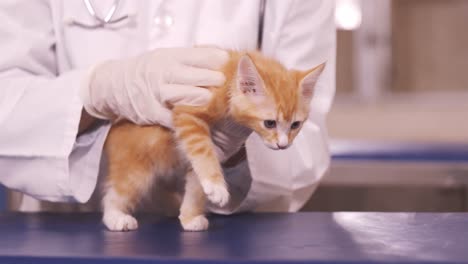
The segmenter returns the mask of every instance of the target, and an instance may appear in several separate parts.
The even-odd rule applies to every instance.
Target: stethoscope
[[[130,20],[131,16],[128,14],[117,18],[113,18],[118,7],[120,3],[120,0],[115,0],[103,19],[100,15],[98,15],[95,9],[90,0],[82,0],[88,12],[93,18],[96,22],[93,24],[87,24],[74,20],[67,21],[69,25],[76,26],[87,29],[91,29],[104,28],[110,25],[114,25],[121,22]]]
[[[101,17],[96,11],[90,0],[82,0],[88,12],[96,22],[92,24],[87,24],[74,20],[67,21],[69,25],[76,26],[87,29],[105,28],[109,26],[116,26],[122,22],[126,21],[129,22],[134,17],[129,14],[114,18],[117,9],[120,3],[120,0],[114,0],[112,5],[105,16]],[[261,49],[262,45],[264,19],[266,0],[260,0],[259,17],[258,27],[257,46],[258,49]]]

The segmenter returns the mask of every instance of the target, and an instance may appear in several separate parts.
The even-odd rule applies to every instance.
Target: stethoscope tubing
[[[103,19],[96,13],[95,9],[90,0],[82,0],[88,12],[98,23],[92,24],[87,24],[74,20],[69,21],[70,25],[76,26],[88,29],[92,29],[103,28],[107,25],[116,24],[131,17],[128,14],[114,19],[113,18],[120,3],[120,0],[114,0],[113,4]],[[265,12],[266,0],[260,0],[259,13],[258,30],[257,45],[257,49],[261,50],[262,46],[263,36],[264,20]]]
[[[83,0],[83,2],[88,12],[97,22],[98,23],[92,24],[87,24],[73,20],[69,23],[72,25],[77,26],[88,29],[93,29],[102,28],[106,26],[107,25],[115,24],[120,22],[129,18],[128,14],[118,18],[114,19],[113,18],[120,3],[120,0],[114,0],[114,1],[111,7],[103,19],[96,12],[90,0]]]

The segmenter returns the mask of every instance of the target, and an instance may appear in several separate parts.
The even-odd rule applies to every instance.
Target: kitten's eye
[[[267,128],[271,129],[276,127],[276,121],[274,120],[265,120],[264,122],[264,126]]]
[[[291,124],[291,129],[296,129],[300,127],[301,122],[300,121],[296,121]]]

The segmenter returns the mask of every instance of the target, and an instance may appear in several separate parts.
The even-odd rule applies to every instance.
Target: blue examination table
[[[0,214],[0,263],[193,263],[468,263],[468,213],[355,213],[349,212],[327,213],[315,213],[273,214],[246,214],[231,216],[211,216],[212,222],[210,230],[206,232],[183,232],[176,218],[166,218],[153,215],[139,215],[140,229],[136,231],[123,233],[107,231],[101,223],[99,214],[38,214],[6,213]]]
[[[210,216],[211,226],[207,232],[183,232],[176,218],[160,217],[156,215],[139,215],[140,229],[134,232],[108,232],[101,223],[101,214],[58,214],[46,213],[32,214],[0,212],[0,263],[107,263],[111,264],[124,263],[413,263],[468,263],[468,213],[389,213],[367,212],[341,212],[329,213],[309,212],[285,214],[243,214],[231,216]],[[457,162],[468,163],[468,147],[464,145],[383,145],[343,142],[331,146],[334,161],[365,161]]]

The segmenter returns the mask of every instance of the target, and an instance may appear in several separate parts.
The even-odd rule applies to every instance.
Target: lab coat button
[[[170,28],[174,23],[174,17],[166,13],[162,13],[164,14],[160,14],[154,17],[153,21],[156,27],[160,28],[162,30],[166,30]]]

